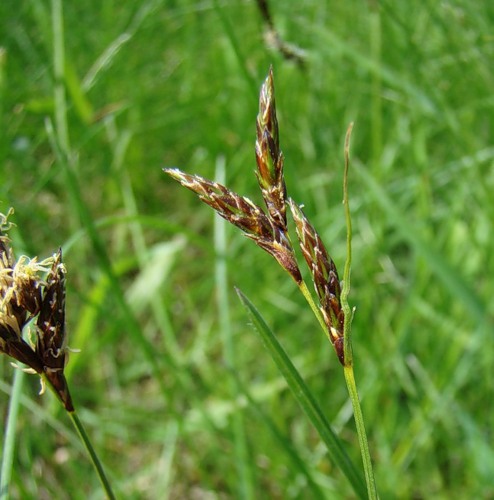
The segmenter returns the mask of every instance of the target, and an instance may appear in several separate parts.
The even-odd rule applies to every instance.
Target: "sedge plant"
[[[272,67],[269,72],[261,88],[259,102],[259,112],[257,117],[255,150],[257,166],[256,174],[259,186],[266,208],[259,207],[248,198],[238,194],[221,184],[197,175],[191,175],[174,168],[165,168],[164,172],[184,186],[197,194],[202,201],[211,207],[222,217],[237,227],[258,246],[270,254],[291,277],[307,301],[334,350],[343,368],[349,394],[353,407],[359,444],[363,463],[367,498],[376,499],[377,495],[368,443],[354,375],[351,335],[352,310],[348,302],[350,287],[351,249],[351,223],[348,196],[349,143],[353,123],[348,127],[345,143],[344,193],[343,200],[347,229],[347,258],[341,283],[336,266],[318,233],[302,210],[302,206],[288,197],[283,171],[284,159],[280,146]],[[288,209],[292,214],[301,251],[310,273],[317,297],[317,304],[302,276],[288,228],[287,217]],[[290,363],[288,370],[283,370],[290,362],[272,337],[268,342],[276,344],[273,352],[281,354],[277,363],[285,377],[295,374],[292,380],[303,392],[304,387]],[[340,449],[340,443],[335,444],[333,458],[351,480],[355,490],[362,496],[358,481],[354,476],[350,467],[346,469],[347,456]],[[308,398],[299,402],[314,423],[324,418],[317,406]],[[248,309],[258,330],[268,328],[249,301],[239,291],[239,296]],[[335,441],[330,438],[328,447],[332,447]],[[322,436],[321,428],[316,426]]]
[[[21,365],[12,364],[26,372],[39,375],[41,380],[41,394],[47,386],[54,392],[71,419],[89,455],[108,498],[115,498],[101,463],[76,412],[64,372],[69,352],[65,322],[65,296],[66,268],[62,260],[62,252],[60,248],[52,257],[39,261],[37,257],[31,258],[23,255],[16,260],[7,233],[11,226],[8,217],[14,212],[11,208],[6,215],[0,213],[0,352],[8,356]],[[9,476],[7,453],[2,456],[1,498],[7,497],[9,485],[5,478]],[[8,425],[10,436],[5,437],[7,442],[13,439],[12,427]]]

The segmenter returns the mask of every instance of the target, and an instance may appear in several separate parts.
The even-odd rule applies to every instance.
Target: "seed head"
[[[241,196],[222,185],[197,175],[184,174],[180,169],[162,169],[169,175],[190,190],[196,193],[203,202],[210,206],[222,217],[243,231],[246,236],[251,239],[260,247],[273,256],[278,262],[292,277],[297,283],[301,283],[302,279],[291,244],[285,232],[279,228],[269,216],[265,214],[263,210],[246,197]]]
[[[259,113],[257,117],[256,132],[256,142],[255,146],[257,166],[256,176],[269,214],[273,221],[281,230],[286,231],[286,187],[283,172],[283,155],[280,149],[278,124],[276,110],[272,67],[270,69],[268,75],[261,88],[259,103]]]
[[[46,378],[56,391],[68,411],[73,411],[73,406],[65,377],[63,373],[67,359],[67,340],[65,326],[65,277],[66,269],[62,262],[62,253],[60,248],[53,258],[53,264],[47,276],[40,310],[36,324],[37,341],[36,346],[36,352],[42,361],[43,369]]]
[[[28,366],[32,371],[44,376],[52,386],[68,411],[74,410],[63,372],[65,361],[66,344],[64,318],[65,281],[64,277],[65,269],[61,261],[61,251],[51,257],[40,262],[35,258],[31,259],[23,255],[15,262],[9,239],[4,233],[10,226],[6,221],[12,210],[5,216],[0,213],[0,351],[18,361]],[[36,341],[33,345],[22,337],[22,332],[27,323],[37,316],[35,331]],[[45,280],[41,277],[43,273],[48,273]]]
[[[294,218],[297,233],[304,258],[309,268],[320,303],[320,310],[329,333],[329,337],[335,349],[341,363],[344,364],[343,340],[344,330],[344,313],[342,309],[340,300],[341,288],[336,267],[318,233],[303,213],[301,207],[289,199],[289,205]]]

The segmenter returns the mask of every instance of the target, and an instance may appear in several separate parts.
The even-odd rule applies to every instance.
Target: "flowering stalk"
[[[65,326],[65,278],[66,270],[62,260],[62,253],[61,249],[51,257],[39,262],[36,257],[31,259],[23,255],[16,261],[6,233],[11,226],[7,218],[14,212],[11,208],[7,215],[0,214],[0,352],[27,366],[25,371],[38,374],[41,378],[42,387],[41,394],[46,384],[53,390],[67,411],[84,443],[107,495],[111,499],[115,498],[101,464],[81,423],[76,414],[64,372],[68,357],[67,337]],[[23,331],[27,324],[35,318],[34,333],[35,341],[23,339]]]
[[[340,362],[343,366],[350,396],[353,405],[369,497],[376,498],[376,493],[367,441],[353,373],[353,362],[350,339],[352,313],[347,299],[350,285],[351,241],[351,226],[347,182],[348,175],[350,126],[347,132],[345,145],[344,199],[345,215],[347,226],[347,258],[342,288],[336,267],[318,233],[303,212],[301,206],[288,199],[283,170],[284,160],[280,145],[274,94],[273,74],[271,68],[261,89],[256,127],[256,141],[255,148],[257,168],[256,175],[267,212],[246,198],[235,193],[224,186],[196,175],[186,174],[177,169],[163,169],[167,174],[198,195],[201,200],[210,206],[221,216],[239,228],[260,247],[272,255],[293,278],[306,299],[334,348]],[[318,308],[302,277],[288,233],[286,214],[287,203],[292,213],[301,250],[310,272],[319,303]]]
[[[297,284],[301,283],[302,279],[291,243],[286,233],[271,216],[266,214],[263,209],[246,197],[241,196],[220,184],[197,175],[191,175],[184,173],[177,169],[164,168],[163,171],[179,182],[185,187],[197,194],[202,201],[210,206],[222,217],[243,231],[246,236],[251,239],[261,248],[273,256],[278,262],[291,276]]]
[[[52,387],[68,412],[75,411],[64,375],[67,350],[65,328],[65,268],[62,262],[61,249],[51,257],[39,263],[36,258],[30,259],[24,256],[15,261],[9,241],[4,232],[8,226],[7,217],[0,213],[1,220],[0,247],[0,351],[29,367],[29,371],[37,373]],[[21,336],[27,323],[37,316],[35,328],[36,342],[32,344]],[[48,271],[46,278],[42,280],[41,273]]]
[[[256,173],[260,189],[270,217],[275,225],[287,234],[286,207],[286,188],[283,171],[284,158],[279,146],[279,133],[275,102],[273,75],[272,68],[270,68],[268,75],[261,89],[259,101],[259,111],[256,124],[256,141],[255,146],[256,160],[258,169]]]
[[[371,500],[377,500],[378,496],[365,426],[354,375],[352,347],[351,342],[351,328],[352,312],[348,300],[348,296],[350,289],[350,277],[352,253],[351,250],[352,228],[348,194],[348,179],[350,140],[353,124],[352,122],[348,127],[345,139],[345,148],[344,153],[345,163],[343,181],[343,203],[344,207],[347,232],[347,256],[345,265],[343,285],[340,298],[341,302],[341,306],[344,314],[343,335],[344,346],[343,347],[345,363],[344,366],[344,374],[347,387],[352,404],[364,471],[367,488],[368,498]]]

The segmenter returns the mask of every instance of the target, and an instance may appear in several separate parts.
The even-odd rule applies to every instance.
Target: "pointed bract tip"
[[[180,180],[180,179],[182,176],[182,172],[177,168],[162,168],[163,172],[171,177],[176,180]]]
[[[267,78],[271,80],[272,81],[274,77],[274,75],[272,63],[269,67]]]

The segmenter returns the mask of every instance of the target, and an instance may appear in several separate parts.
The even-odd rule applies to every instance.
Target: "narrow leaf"
[[[270,354],[287,383],[294,396],[325,444],[332,461],[336,464],[348,479],[359,498],[367,498],[366,487],[361,473],[348,456],[340,440],[330,426],[325,416],[300,375],[290,360],[288,356],[256,308],[240,290],[236,289],[237,293],[249,316],[264,345]]]

